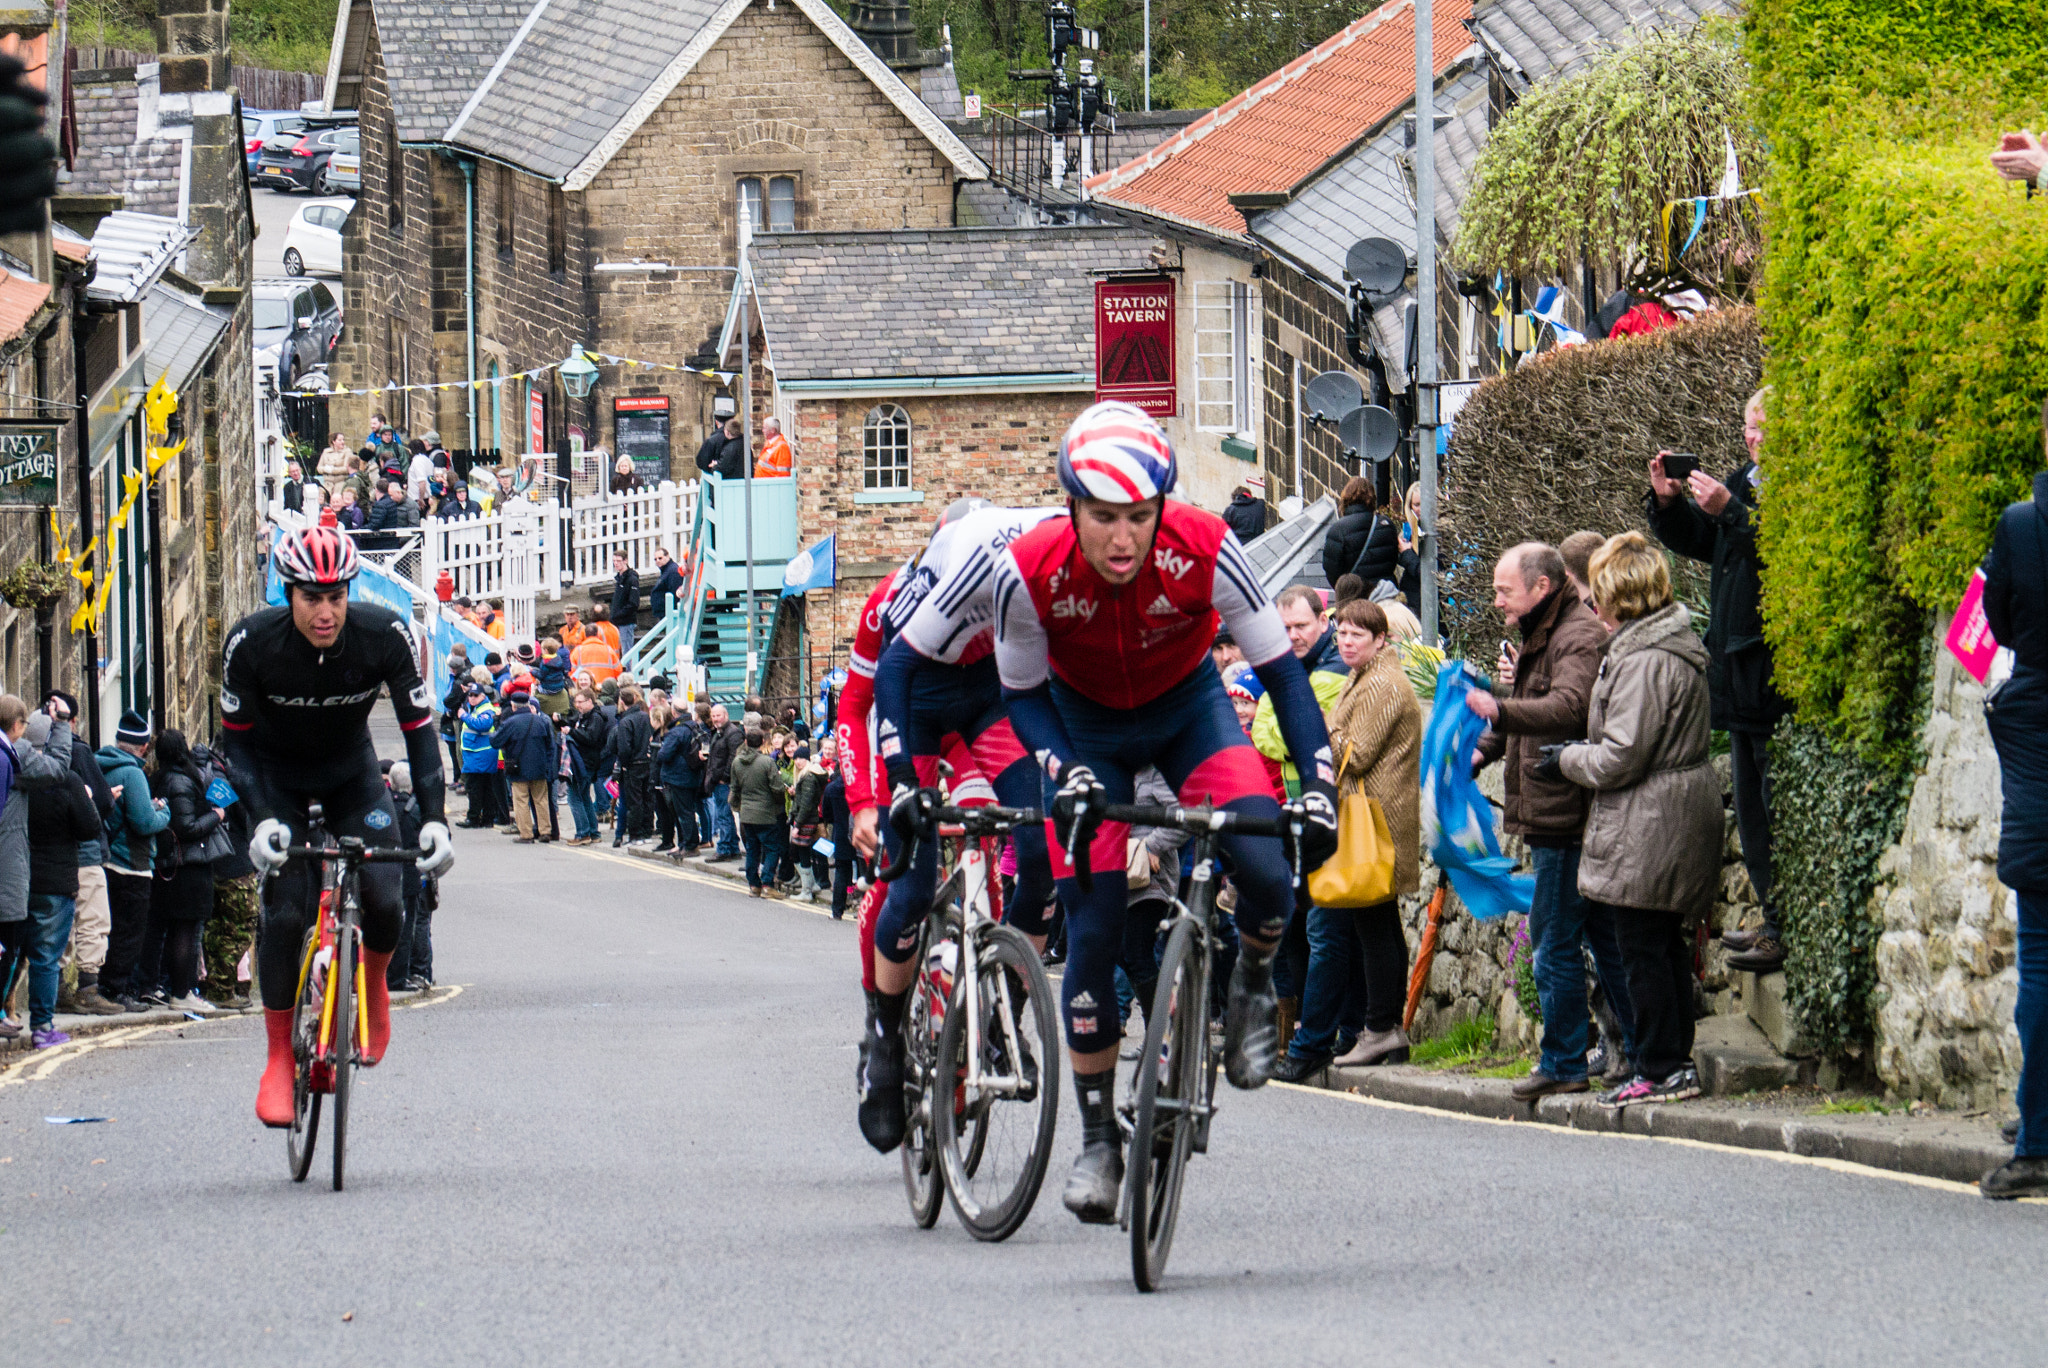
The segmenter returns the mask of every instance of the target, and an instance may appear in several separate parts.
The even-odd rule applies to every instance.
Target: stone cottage
[[[693,375],[607,365],[589,400],[568,400],[550,376],[528,382],[503,378],[562,360],[574,346],[666,365],[686,365],[712,345],[729,310],[743,202],[763,239],[786,233],[951,227],[960,184],[987,177],[986,166],[824,0],[713,0],[471,4],[453,9],[421,0],[342,0],[329,78],[329,104],[361,113],[365,185],[345,243],[346,323],[332,378],[342,388],[460,382],[456,388],[394,396],[392,419],[472,450],[527,451],[536,415],[545,444],[616,446],[612,414],[619,399],[669,400],[674,470],[684,474],[711,410],[714,383]],[[369,418],[370,401],[336,405],[332,424],[354,435]]]

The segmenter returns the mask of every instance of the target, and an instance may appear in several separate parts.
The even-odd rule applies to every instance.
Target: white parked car
[[[284,239],[283,266],[288,275],[301,276],[309,273],[338,276],[342,274],[342,233],[355,201],[346,197],[309,202],[295,212],[287,228]]]

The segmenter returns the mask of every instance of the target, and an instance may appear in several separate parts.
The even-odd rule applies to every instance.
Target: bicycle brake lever
[[[1086,799],[1081,799],[1075,806],[1074,819],[1069,833],[1065,852],[1067,861],[1074,873],[1079,890],[1084,894],[1091,893],[1093,872],[1088,860],[1088,846],[1080,841],[1088,806]],[[1080,858],[1076,859],[1078,846]]]

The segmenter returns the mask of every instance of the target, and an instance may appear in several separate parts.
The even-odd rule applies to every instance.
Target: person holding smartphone
[[[1719,481],[1695,467],[1675,478],[1686,463],[1673,459],[1680,454],[1661,450],[1649,463],[1650,490],[1644,505],[1649,528],[1674,553],[1710,564],[1710,613],[1706,636],[1712,728],[1729,732],[1735,813],[1746,867],[1762,913],[1761,927],[1723,934],[1731,969],[1768,974],[1782,969],[1785,957],[1773,887],[1767,747],[1773,729],[1791,707],[1772,685],[1773,659],[1764,637],[1761,610],[1761,559],[1758,552],[1756,519],[1763,479],[1760,463],[1765,430],[1765,390],[1758,390],[1744,405],[1744,431],[1749,460]]]

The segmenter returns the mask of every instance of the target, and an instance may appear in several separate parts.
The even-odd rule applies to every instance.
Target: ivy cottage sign
[[[0,506],[55,506],[58,495],[59,425],[6,423],[0,425]]]

